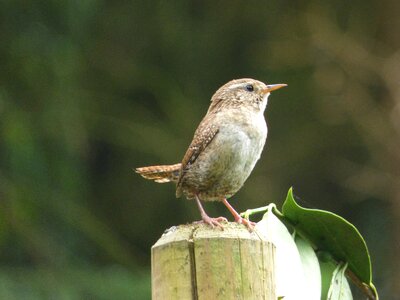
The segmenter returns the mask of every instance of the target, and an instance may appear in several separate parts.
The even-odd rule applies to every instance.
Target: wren
[[[195,199],[201,214],[202,221],[212,226],[217,226],[223,229],[222,221],[227,221],[224,217],[212,218],[207,215],[200,201],[222,201],[234,217],[236,222],[246,225],[249,229],[253,229],[254,223],[241,217],[232,206],[226,200],[231,197],[241,188],[253,169],[260,157],[266,141],[268,130],[264,115],[270,93],[288,85],[284,84],[276,84],[268,85],[255,79],[244,78],[230,81],[218,89],[211,99],[211,103],[207,112],[196,130],[192,141],[183,158],[181,163],[170,165],[161,165],[136,168],[136,172],[145,178],[159,183],[170,182],[176,183],[176,196],[185,195],[187,199]]]

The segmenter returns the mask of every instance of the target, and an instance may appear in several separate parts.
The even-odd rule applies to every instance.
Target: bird
[[[247,78],[242,78],[229,81],[218,89],[211,98],[211,102],[207,112],[194,133],[194,137],[180,163],[169,165],[160,165],[135,168],[136,172],[146,179],[153,180],[158,183],[172,182],[176,184],[176,197],[184,196],[188,199],[195,199],[203,222],[213,227],[225,228],[222,223],[228,221],[223,217],[211,218],[204,210],[201,201],[220,201],[226,206],[233,216],[236,222],[247,226],[250,231],[254,228],[255,223],[242,217],[230,204],[227,200],[239,191],[251,173],[262,153],[267,137],[268,130],[264,115],[270,93],[288,85],[286,84],[266,84],[258,80]]]

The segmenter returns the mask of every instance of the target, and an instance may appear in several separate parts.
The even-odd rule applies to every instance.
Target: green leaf
[[[301,237],[297,233],[295,237],[295,242],[300,255],[301,260],[305,279],[305,288],[307,292],[307,299],[311,300],[314,299],[321,299],[321,274],[319,262],[318,258],[315,252],[310,243]]]
[[[275,207],[275,204],[271,204],[265,209],[267,210],[261,221],[257,223],[255,230],[258,235],[273,243],[276,248],[275,256],[276,291],[278,298],[283,297],[282,299],[288,300],[303,299],[313,299],[308,297],[308,292],[306,288],[306,284],[300,255],[295,242],[292,236],[285,225],[280,221],[272,211]]]
[[[340,263],[337,267],[333,273],[330,288],[329,288],[327,300],[353,300],[352,294],[351,291],[349,284],[345,275],[345,272],[347,268],[347,264],[348,263],[344,264]]]
[[[342,299],[340,300],[348,299],[352,299],[352,295],[349,286],[348,280],[344,275],[345,268],[343,268],[343,264],[338,264],[328,252],[318,251],[318,257],[320,265],[321,272],[322,284],[321,299],[328,299],[333,300]]]
[[[319,250],[328,252],[339,262],[343,262],[347,263],[350,270],[363,282],[372,288],[371,277],[371,265],[369,253],[365,242],[358,230],[350,223],[343,218],[331,212],[315,209],[307,209],[300,206],[294,200],[292,189],[290,189],[282,208],[283,216],[286,219],[294,226],[297,231],[303,235],[315,245],[313,246]]]
[[[321,299],[327,299],[328,292],[330,287],[333,274],[337,266],[337,264],[334,259],[328,252],[320,251],[318,253],[319,265],[320,263],[321,277],[322,286],[321,293]]]

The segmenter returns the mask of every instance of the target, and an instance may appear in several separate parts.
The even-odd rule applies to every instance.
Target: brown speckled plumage
[[[226,200],[238,191],[250,174],[260,156],[267,137],[267,126],[263,115],[270,92],[287,85],[267,85],[254,79],[244,78],[245,79],[232,80],[223,86],[213,95],[209,109],[195,132],[193,139],[180,164],[137,168],[137,172],[147,179],[151,179],[161,183],[172,181],[177,183],[176,196],[180,197],[183,193],[188,199],[196,199],[204,221],[212,225],[222,226],[219,222],[222,218],[214,219],[208,217],[202,208],[199,200],[208,201],[220,200],[224,202],[235,216],[235,220],[250,226],[252,225],[240,218]]]
[[[145,167],[137,168],[136,171],[138,173],[143,177],[150,180],[153,180],[158,183],[173,182],[177,182],[180,175],[181,165],[183,164],[179,163],[178,164],[170,165],[162,165]]]

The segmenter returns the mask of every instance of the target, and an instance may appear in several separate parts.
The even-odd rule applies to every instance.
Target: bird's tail
[[[177,163],[179,164],[169,165],[164,165],[152,166],[136,168],[135,171],[139,174],[146,179],[153,180],[158,183],[173,182],[177,182],[180,174],[181,167],[181,163]]]

